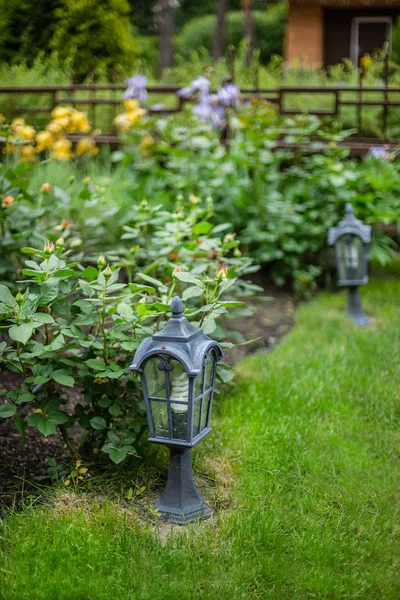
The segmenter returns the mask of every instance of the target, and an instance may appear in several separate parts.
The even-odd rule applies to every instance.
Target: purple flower
[[[222,106],[216,105],[211,102],[209,97],[202,100],[198,104],[192,108],[192,113],[197,116],[202,120],[206,122],[211,123],[214,128],[220,127],[224,123],[225,112]]]
[[[147,100],[148,97],[146,89],[147,84],[147,80],[146,76],[140,74],[124,80],[128,87],[124,94],[124,99],[137,99],[141,102]]]
[[[387,150],[387,149],[382,146],[374,146],[370,148],[369,153],[370,156],[375,158],[378,159],[388,160],[390,158],[390,154]]]
[[[227,83],[217,90],[217,95],[219,103],[225,106],[230,106],[234,108],[238,108],[240,100],[239,99],[240,94],[240,90],[238,86],[232,83]]]
[[[188,98],[197,92],[204,96],[209,93],[210,82],[207,78],[203,76],[199,76],[197,79],[193,80],[189,86],[185,88],[178,90],[177,95],[183,98]]]

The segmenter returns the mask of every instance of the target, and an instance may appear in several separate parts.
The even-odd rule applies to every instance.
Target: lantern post
[[[371,239],[371,227],[362,223],[354,214],[352,205],[348,202],[346,205],[344,218],[339,222],[337,226],[329,228],[328,241],[329,245],[334,246],[335,250],[336,264],[339,286],[348,288],[347,313],[354,323],[359,326],[365,326],[369,322],[363,310],[361,298],[359,290],[359,286],[364,285],[368,282],[368,256],[369,246]]]
[[[206,505],[193,480],[192,469],[191,449],[210,432],[210,418],[215,385],[216,365],[223,355],[220,345],[205,334],[201,329],[194,326],[183,316],[183,306],[180,297],[175,296],[171,303],[172,315],[164,329],[143,340],[137,349],[130,370],[140,373],[150,433],[149,441],[167,446],[170,451],[170,462],[167,484],[156,503],[156,508],[163,520],[182,525],[210,517],[212,512]]]

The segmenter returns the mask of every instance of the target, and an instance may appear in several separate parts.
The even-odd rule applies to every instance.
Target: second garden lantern
[[[173,523],[182,524],[210,516],[211,512],[196,489],[192,475],[191,448],[211,431],[209,424],[215,383],[216,364],[223,357],[220,345],[204,334],[202,330],[192,325],[183,315],[183,304],[177,295],[171,302],[172,315],[164,329],[142,341],[137,350],[130,368],[136,372],[140,371],[150,433],[150,441],[168,446],[170,450],[170,464],[167,485],[155,504],[162,518]]]
[[[328,240],[329,245],[333,245],[335,248],[336,264],[338,276],[338,285],[349,289],[347,307],[347,311],[350,317],[357,325],[362,326],[368,324],[368,319],[363,310],[358,287],[364,285],[368,282],[368,254],[369,244],[371,240],[371,227],[362,223],[362,222],[354,216],[352,204],[347,203],[345,217],[340,221],[338,225],[329,229]]]

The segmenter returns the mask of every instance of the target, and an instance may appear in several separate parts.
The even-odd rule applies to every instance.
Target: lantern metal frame
[[[149,441],[170,447],[170,464],[167,485],[155,504],[161,518],[177,524],[184,524],[211,516],[212,512],[205,504],[204,500],[197,490],[192,475],[191,448],[212,431],[209,425],[214,391],[216,372],[216,364],[223,356],[221,346],[205,334],[201,329],[194,326],[183,316],[183,305],[179,296],[175,296],[171,303],[171,316],[164,329],[143,340],[137,349],[130,369],[140,374],[150,433]],[[172,360],[179,362],[188,377],[188,392],[187,401],[171,398],[169,374],[173,369]],[[160,358],[158,369],[164,372],[165,390],[165,397],[150,395],[145,368],[149,359]],[[187,404],[186,439],[174,437],[172,418],[172,404]],[[157,435],[152,408],[153,402],[163,402],[167,408],[168,437]],[[197,434],[193,433],[194,409],[196,402],[200,402],[199,428]],[[210,384],[206,387],[206,366],[211,359],[213,362]],[[201,376],[201,392],[195,396],[195,379]],[[207,397],[207,412],[203,421],[203,403]]]
[[[347,313],[354,323],[359,326],[365,326],[370,322],[363,311],[361,297],[358,289],[360,285],[365,285],[368,281],[368,250],[371,239],[371,226],[365,224],[360,220],[355,217],[352,204],[347,202],[345,209],[345,216],[336,226],[329,229],[328,236],[328,245],[335,246],[336,264],[338,275],[338,286],[348,288]],[[337,243],[342,237],[347,235],[351,235],[359,238],[362,242],[362,278],[342,279],[340,270],[339,263],[342,258],[338,256]]]

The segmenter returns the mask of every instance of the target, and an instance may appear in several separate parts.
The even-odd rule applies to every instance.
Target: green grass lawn
[[[150,491],[130,501],[94,493],[56,491],[39,507],[33,505],[5,517],[0,532],[0,598],[5,599],[85,600],[264,599],[288,600],[353,598],[373,600],[400,599],[399,443],[400,325],[400,283],[392,281],[372,282],[363,292],[366,311],[376,319],[373,326],[357,330],[344,316],[345,294],[323,296],[297,310],[296,327],[273,352],[256,354],[240,364],[237,388],[218,402],[213,432],[195,453],[195,470],[202,489],[218,511],[214,520],[185,528],[158,527],[151,512],[142,509],[153,502]],[[120,473],[131,486],[135,473],[126,468]],[[152,491],[162,483],[156,479],[149,487]]]

